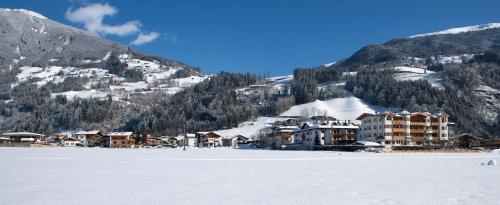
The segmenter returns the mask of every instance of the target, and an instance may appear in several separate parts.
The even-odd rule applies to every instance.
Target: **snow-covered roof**
[[[1,136],[16,137],[42,137],[46,135],[36,133],[26,132],[11,132],[9,133],[5,133],[1,134]]]
[[[107,134],[109,135],[107,136],[128,136],[133,134],[133,132],[112,132]]]
[[[94,130],[90,131],[79,131],[74,134],[76,135],[94,135],[99,133],[101,131],[97,130]]]

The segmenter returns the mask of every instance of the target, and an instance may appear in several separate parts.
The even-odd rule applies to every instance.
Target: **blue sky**
[[[199,67],[204,71],[213,73],[222,70],[237,72],[250,72],[260,74],[280,75],[289,74],[297,67],[311,67],[339,60],[349,56],[365,45],[383,43],[394,38],[402,38],[416,34],[436,31],[454,27],[496,22],[500,22],[500,1],[429,1],[425,0],[413,1],[382,0],[376,1],[363,0],[315,1],[257,0],[249,1],[228,0],[198,1],[191,0],[173,1],[130,1],[122,0],[118,1],[62,0],[43,1],[37,0],[9,1],[1,0],[0,7],[13,8],[25,8],[38,12],[51,19],[83,29],[84,24],[68,17],[67,12],[69,8],[73,12],[80,8],[95,4],[107,5],[117,10],[114,15],[103,18],[102,25],[117,26],[133,21],[140,21],[140,27],[129,35],[119,36],[113,33],[98,33],[105,38],[129,45],[141,32],[144,36],[157,33],[157,38],[150,42],[131,45],[136,49]]]

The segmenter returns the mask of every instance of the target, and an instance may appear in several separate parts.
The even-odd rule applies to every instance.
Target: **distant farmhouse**
[[[99,146],[100,141],[103,136],[103,134],[98,130],[94,130],[92,131],[79,131],[75,133],[74,134],[75,138],[81,142],[84,146],[88,146],[92,147],[95,146]]]
[[[113,132],[109,133],[105,136],[108,140],[109,144],[108,145],[109,148],[134,148],[135,146],[135,141],[134,136],[132,132]]]
[[[198,147],[220,147],[222,144],[220,135],[214,132],[197,132],[196,135],[197,143]]]

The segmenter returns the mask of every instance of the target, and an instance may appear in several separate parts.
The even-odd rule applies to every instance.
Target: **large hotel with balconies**
[[[387,146],[410,146],[414,145],[427,146],[443,146],[448,144],[449,137],[448,116],[446,113],[440,113],[434,114],[418,112],[410,113],[406,111],[398,113],[389,112],[372,114],[364,113],[357,118],[361,123],[359,134],[359,139],[366,140],[376,141]]]

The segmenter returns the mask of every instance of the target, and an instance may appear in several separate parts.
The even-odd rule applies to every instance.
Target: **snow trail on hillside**
[[[471,26],[455,28],[453,28],[441,31],[429,33],[415,35],[408,37],[411,38],[422,37],[435,35],[454,34],[464,33],[468,32],[479,31],[483,30],[490,29],[500,28],[500,23],[487,23],[489,24],[484,24]]]

